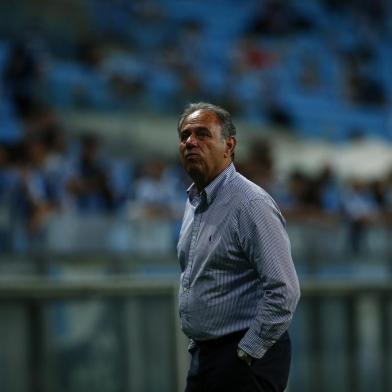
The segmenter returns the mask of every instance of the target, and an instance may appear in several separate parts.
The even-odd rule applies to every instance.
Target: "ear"
[[[230,157],[233,155],[236,145],[236,139],[234,136],[230,136],[226,138],[225,143],[226,143],[224,156],[225,158]]]

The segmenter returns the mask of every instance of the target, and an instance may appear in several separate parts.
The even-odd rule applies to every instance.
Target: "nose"
[[[187,148],[189,148],[197,145],[197,138],[192,134],[190,134],[186,140],[185,143]]]

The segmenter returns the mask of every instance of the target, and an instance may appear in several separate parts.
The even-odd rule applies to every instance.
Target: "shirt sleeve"
[[[255,358],[261,358],[288,328],[300,296],[300,290],[297,276],[291,256],[290,243],[285,227],[285,221],[272,199],[260,197],[246,202],[239,211],[238,222],[238,234],[242,249],[249,261],[253,264],[260,282],[261,293],[254,317],[247,332],[239,343],[239,347]]]

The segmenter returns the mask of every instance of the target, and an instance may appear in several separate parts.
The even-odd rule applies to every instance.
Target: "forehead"
[[[217,127],[221,128],[221,122],[218,116],[214,112],[210,111],[201,110],[197,110],[186,117],[181,127],[181,131],[186,128],[200,127],[209,128]]]

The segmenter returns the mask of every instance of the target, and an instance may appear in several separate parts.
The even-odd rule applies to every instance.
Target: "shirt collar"
[[[198,193],[197,189],[194,183],[189,187],[187,191],[189,199],[191,202],[196,198],[204,198],[209,206],[213,201],[222,185],[236,173],[235,165],[231,162],[219,175],[200,192]]]

